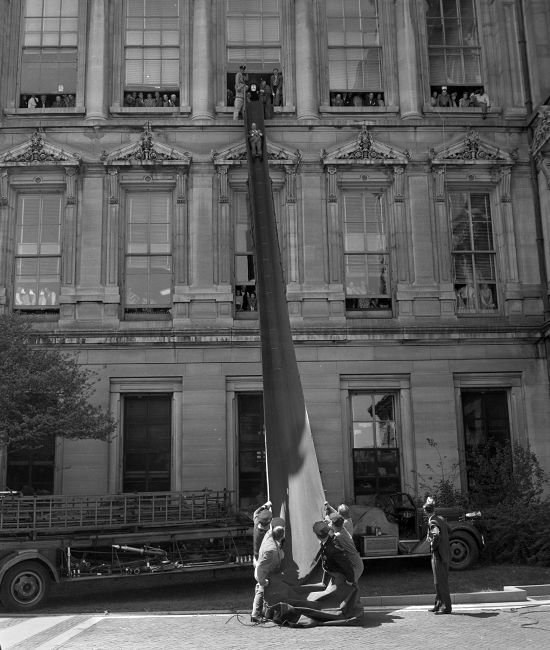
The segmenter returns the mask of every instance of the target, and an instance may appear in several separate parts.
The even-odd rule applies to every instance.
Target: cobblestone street
[[[233,615],[229,613],[203,614],[132,614],[49,616],[5,616],[0,619],[1,650],[85,650],[175,648],[228,649],[264,648],[291,648],[295,650],[314,650],[329,647],[360,648],[367,646],[381,650],[388,648],[415,649],[474,647],[478,650],[505,647],[509,650],[524,648],[547,648],[550,634],[550,603],[533,601],[519,605],[456,606],[452,616],[436,617],[427,612],[425,607],[380,610],[368,609],[359,625],[309,628],[305,629],[280,627],[271,624],[251,625],[247,614]]]

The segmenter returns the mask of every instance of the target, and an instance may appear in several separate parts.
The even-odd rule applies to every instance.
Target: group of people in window
[[[481,108],[483,116],[485,116],[490,105],[490,100],[486,91],[482,88],[473,89],[469,88],[452,88],[450,93],[448,86],[441,86],[441,90],[433,89],[430,99],[430,104],[432,107],[445,108],[468,108],[472,107]]]
[[[39,288],[41,289],[26,288],[22,286],[18,286],[15,293],[15,304],[17,307],[28,306],[38,306],[57,305],[57,300],[58,292],[47,287]]]
[[[492,311],[497,310],[496,285],[482,282],[476,286],[472,283],[462,284],[455,284],[455,288],[457,304],[457,313],[487,311]]]
[[[149,108],[166,108],[179,106],[179,98],[178,93],[170,92],[154,91],[156,92],[127,92],[124,97],[124,107]]]
[[[331,106],[338,107],[381,107],[385,106],[384,94],[379,92],[375,94],[374,92],[330,92],[330,100]]]
[[[251,101],[258,101],[263,104],[264,119],[272,119],[274,114],[274,106],[283,106],[283,75],[279,72],[278,68],[274,68],[272,73],[268,79],[260,76],[258,83],[254,80],[260,75],[254,74],[249,75],[246,71],[246,65],[239,66],[239,71],[235,74],[233,86],[231,83],[232,79],[228,79],[227,95],[226,99],[228,107],[234,107],[234,119],[238,118],[244,106],[244,100]]]
[[[32,109],[45,108],[69,108],[75,106],[75,96],[72,94],[22,94],[20,100],[20,108],[28,108]]]
[[[236,287],[234,299],[235,309],[236,313],[243,312],[254,312],[258,310],[257,298],[254,285],[250,286],[242,285]]]

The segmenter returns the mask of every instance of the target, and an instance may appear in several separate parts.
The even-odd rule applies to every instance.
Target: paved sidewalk
[[[271,623],[251,626],[248,615],[227,613],[205,614],[134,614],[6,617],[0,618],[0,639],[3,650],[143,650],[182,648],[206,650],[257,650],[259,646],[264,650],[287,648],[294,650],[319,650],[332,647],[358,649],[369,646],[378,650],[395,649],[450,650],[471,646],[479,650],[492,650],[504,647],[508,650],[541,650],[548,647],[550,624],[550,599],[549,601],[476,605],[457,605],[451,616],[437,617],[427,612],[424,606],[397,608],[367,608],[359,623],[351,626],[299,628],[278,627]]]

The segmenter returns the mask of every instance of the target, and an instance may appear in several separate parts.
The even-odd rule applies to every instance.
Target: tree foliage
[[[93,373],[80,367],[75,358],[63,353],[59,344],[34,330],[17,315],[0,316],[0,439],[3,443],[21,449],[37,449],[57,435],[66,438],[88,438],[106,440],[114,432],[116,424],[110,415],[99,407],[91,404],[89,400],[94,391]]]

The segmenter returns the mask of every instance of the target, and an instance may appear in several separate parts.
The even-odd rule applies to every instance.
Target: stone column
[[[192,55],[192,88],[191,92],[192,102],[192,119],[214,119],[213,92],[214,87],[212,53],[213,49],[212,37],[213,33],[211,15],[211,0],[196,0],[193,4],[193,33],[192,40],[193,44]]]
[[[397,36],[397,58],[399,89],[399,100],[401,116],[403,119],[421,117],[421,113],[418,76],[418,60],[417,56],[415,32],[413,24],[412,7],[413,3],[408,0],[397,0],[395,4]]]
[[[104,0],[91,0],[89,19],[88,40],[86,68],[86,89],[85,94],[86,120],[106,120],[105,97],[105,7]]]
[[[315,37],[313,21],[314,6],[311,0],[296,0],[295,9],[296,55],[296,106],[298,119],[319,119],[318,110],[319,103],[317,77],[318,69],[315,53]]]

